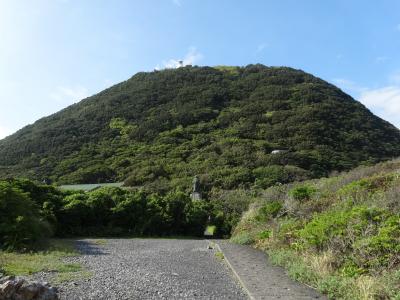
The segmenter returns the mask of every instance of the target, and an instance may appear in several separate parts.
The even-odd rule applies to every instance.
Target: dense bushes
[[[54,234],[59,237],[78,236],[151,236],[181,235],[202,236],[207,225],[215,225],[215,234],[219,236],[228,235],[252,199],[250,195],[243,193],[215,192],[211,196],[213,201],[192,201],[188,194],[179,190],[171,191],[164,195],[149,193],[143,190],[129,190],[113,187],[104,187],[90,192],[76,191],[61,191],[51,186],[36,184],[28,180],[20,179],[16,180],[0,181],[0,248],[16,248],[27,247],[39,239]]]
[[[289,195],[293,197],[295,200],[300,201],[305,201],[309,200],[316,191],[317,190],[313,187],[308,185],[303,185],[293,188],[289,193]]]
[[[180,191],[169,192],[165,197],[154,194],[147,194],[142,191],[128,191],[117,188],[100,188],[90,193],[75,193],[64,198],[64,205],[56,214],[59,221],[63,226],[58,229],[57,234],[62,236],[77,235],[101,236],[108,235],[185,235],[202,236],[208,217],[213,212],[207,202],[193,202],[188,195]]]
[[[9,182],[0,182],[0,248],[12,249],[17,248],[21,248],[26,246],[42,237],[48,236],[50,234],[50,230],[49,226],[40,215],[40,211],[38,205],[31,200],[28,194]]]

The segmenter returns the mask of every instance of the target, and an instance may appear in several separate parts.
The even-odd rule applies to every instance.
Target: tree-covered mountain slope
[[[277,182],[286,182],[324,175],[333,170],[346,170],[363,163],[370,163],[387,159],[400,155],[400,131],[387,122],[375,116],[361,104],[334,86],[305,72],[284,67],[266,67],[262,65],[250,65],[245,67],[185,67],[145,73],[138,73],[131,78],[48,117],[43,118],[0,141],[0,177],[23,176],[40,180],[47,178],[59,183],[87,183],[125,181],[127,185],[148,187],[163,190],[178,186],[190,187],[191,178],[196,174],[200,175],[204,188],[214,186],[227,189],[243,186],[256,185],[266,187]],[[284,150],[272,155],[272,150]]]

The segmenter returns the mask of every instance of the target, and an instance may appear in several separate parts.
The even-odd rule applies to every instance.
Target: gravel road
[[[247,299],[245,294],[237,283],[228,267],[214,255],[216,250],[206,249],[209,243],[204,240],[164,239],[106,239],[104,245],[98,245],[89,239],[77,241],[77,246],[82,255],[65,259],[69,262],[81,264],[94,274],[91,278],[79,281],[66,283],[60,287],[60,293],[61,299],[73,300],[78,299],[215,299]]]

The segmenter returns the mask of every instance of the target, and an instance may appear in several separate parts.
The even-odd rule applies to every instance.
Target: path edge
[[[249,298],[251,300],[256,300],[256,298],[254,297],[241,278],[234,268],[225,254],[222,250],[218,243],[216,241],[212,241],[208,240],[209,243],[213,243],[215,244],[215,248],[224,255],[224,260],[233,273],[240,284],[242,288],[245,292]]]

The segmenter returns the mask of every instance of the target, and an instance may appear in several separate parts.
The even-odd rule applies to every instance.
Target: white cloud
[[[389,82],[387,86],[376,88],[370,88],[359,85],[352,81],[345,79],[334,79],[333,82],[345,91],[352,95],[367,107],[374,113],[380,117],[388,121],[400,129],[400,71],[389,76]]]
[[[360,94],[359,101],[361,102],[373,111],[382,118],[387,120],[399,128],[400,128],[400,86],[388,86],[382,88],[366,90]]]
[[[193,65],[199,61],[203,58],[203,56],[200,52],[199,53],[195,47],[190,47],[184,58],[178,59],[170,59],[167,61],[163,61],[163,68],[169,68],[170,69],[182,67],[188,65]],[[157,70],[163,69],[158,64],[155,68]]]
[[[89,96],[89,91],[84,87],[80,86],[70,87],[60,86],[55,89],[55,91],[50,94],[50,97],[57,102],[64,104],[70,104],[78,102],[80,100]]]
[[[11,134],[12,132],[13,131],[8,128],[3,126],[0,126],[0,139],[2,139]]]

